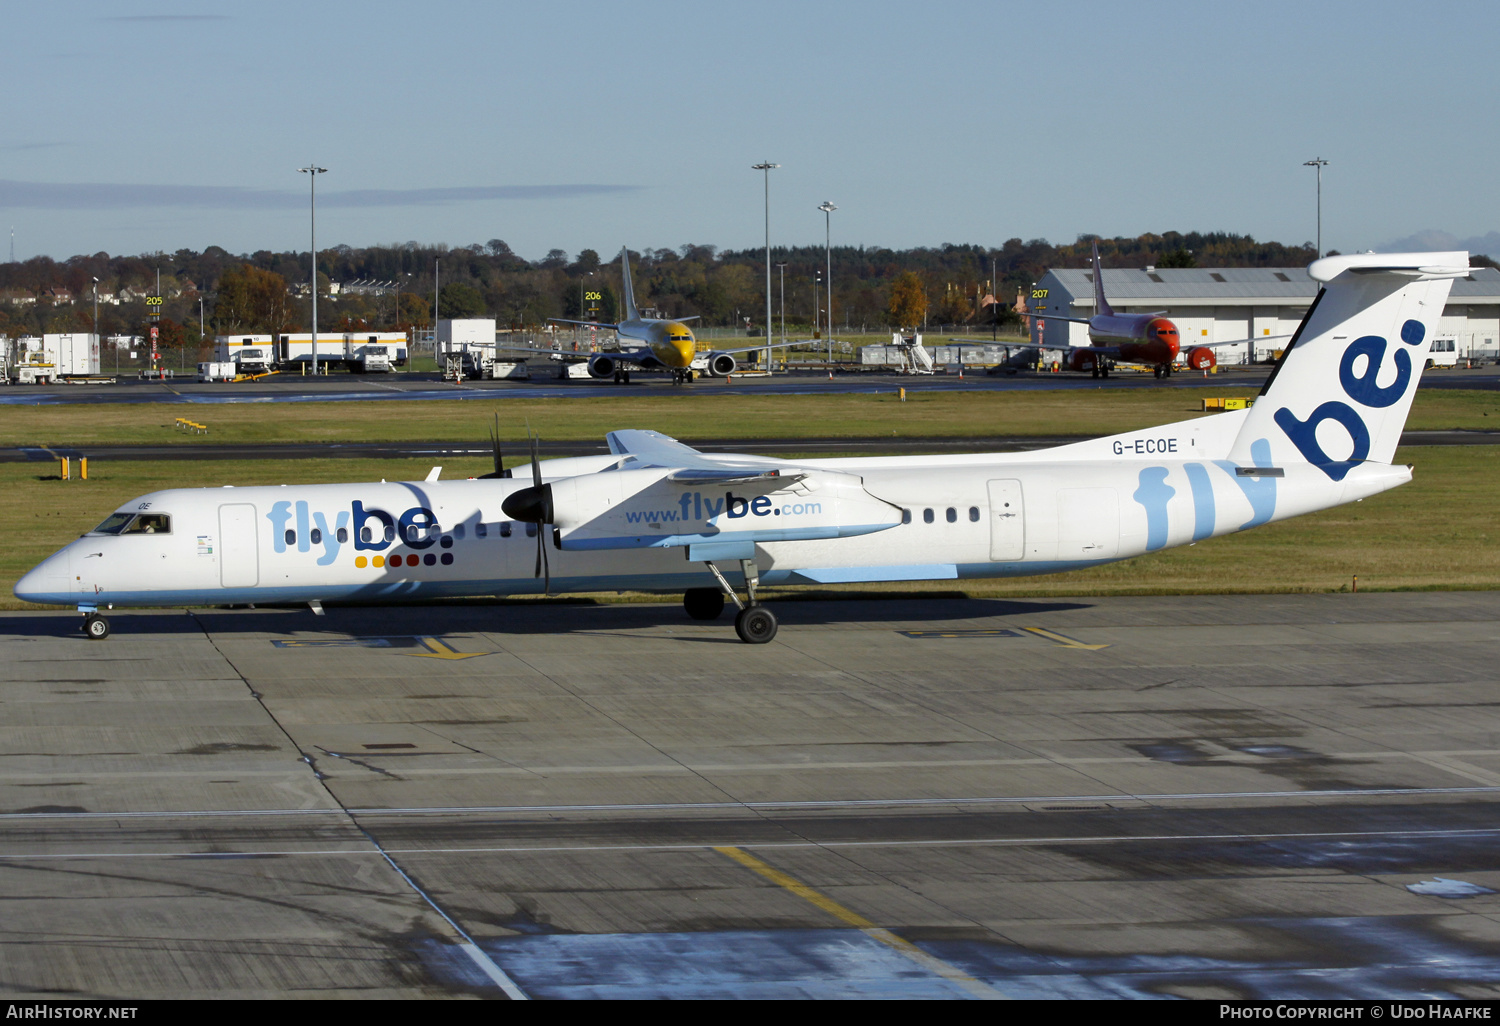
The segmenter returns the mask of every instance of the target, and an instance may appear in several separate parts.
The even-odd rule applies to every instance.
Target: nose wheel
[[[85,617],[82,628],[84,634],[91,640],[102,640],[108,637],[111,630],[109,622],[106,618],[97,614],[90,614]]]
[[[741,559],[741,564],[745,577],[748,601],[743,603],[713,561],[704,562],[718,582],[724,594],[715,594],[718,606],[714,613],[715,618],[722,609],[725,595],[739,608],[735,618],[735,630],[740,639],[747,644],[762,644],[770,642],[776,636],[779,625],[774,613],[758,603],[755,593],[759,583],[758,572],[754,559]],[[708,589],[694,589],[685,594],[685,603],[691,616],[699,618],[690,602],[704,603],[701,608],[706,610],[707,599],[700,594]]]

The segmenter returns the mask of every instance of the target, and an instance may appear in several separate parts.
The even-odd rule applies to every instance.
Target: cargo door
[[[989,480],[988,485],[990,532],[990,560],[995,562],[1021,560],[1025,554],[1024,513],[1020,480]]]
[[[224,588],[238,588],[255,587],[258,583],[258,549],[256,531],[256,513],[254,505],[246,503],[220,505],[219,511],[221,583]]]

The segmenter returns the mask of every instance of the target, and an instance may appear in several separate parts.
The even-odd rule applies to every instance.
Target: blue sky
[[[1494,169],[1500,157],[1492,67],[1500,60],[1500,5],[1479,3],[864,3],[277,2],[231,5],[122,0],[9,5],[4,70],[10,101],[0,128],[0,232],[14,225],[16,257],[223,246],[234,252],[307,247],[307,178],[295,169],[319,163],[319,246],[417,241],[462,244],[504,238],[521,255],[708,243],[740,249],[763,240],[761,159],[782,163],[771,179],[773,242],[822,242],[821,200],[833,200],[836,242],[896,247],[1173,230],[1223,230],[1294,243],[1314,238],[1313,156],[1324,156],[1324,247],[1350,251],[1438,233],[1500,245]]]

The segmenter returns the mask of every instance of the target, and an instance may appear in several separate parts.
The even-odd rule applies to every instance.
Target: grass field
[[[1402,448],[1396,460],[1417,465],[1413,483],[1361,502],[1245,532],[1086,571],[1044,577],[845,588],[839,591],[964,593],[976,597],[1177,593],[1316,592],[1345,590],[1358,574],[1360,590],[1500,588],[1500,529],[1489,522],[1500,514],[1500,446]],[[91,465],[91,481],[61,482],[47,464],[0,464],[0,486],[8,500],[0,508],[0,528],[11,543],[0,550],[0,608],[23,608],[10,591],[21,573],[98,522],[124,500],[163,487],[274,484],[423,478],[431,467],[431,460],[310,460],[290,461],[177,461],[159,464],[123,462]],[[463,477],[489,469],[484,460],[446,460],[444,477]]]
[[[1101,435],[1197,417],[1202,395],[1250,396],[1251,389],[1087,389],[1056,391],[924,392],[920,383],[891,380],[889,390],[876,394],[715,396],[711,381],[667,395],[616,395],[609,398],[512,399],[497,391],[493,400],[227,404],[214,407],[149,404],[0,407],[0,446],[82,446],[108,444],[177,444],[279,442],[477,441],[487,438],[491,416],[498,415],[504,438],[523,439],[528,424],[547,440],[602,439],[607,430],[650,427],[683,439],[750,437],[780,438],[947,437],[973,435]],[[1418,392],[1408,427],[1416,429],[1500,429],[1500,392],[1443,389]],[[185,434],[174,428],[174,418],[186,415],[209,426],[208,435]],[[895,390],[905,383],[908,400],[900,402]]]

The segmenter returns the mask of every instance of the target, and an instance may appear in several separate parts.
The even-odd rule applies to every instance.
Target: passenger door
[[[1024,510],[1021,483],[1018,479],[990,480],[988,486],[990,530],[990,560],[994,562],[1021,560],[1025,554]]]
[[[219,508],[221,584],[225,588],[255,587],[258,583],[258,552],[255,505],[247,503],[223,504]]]

